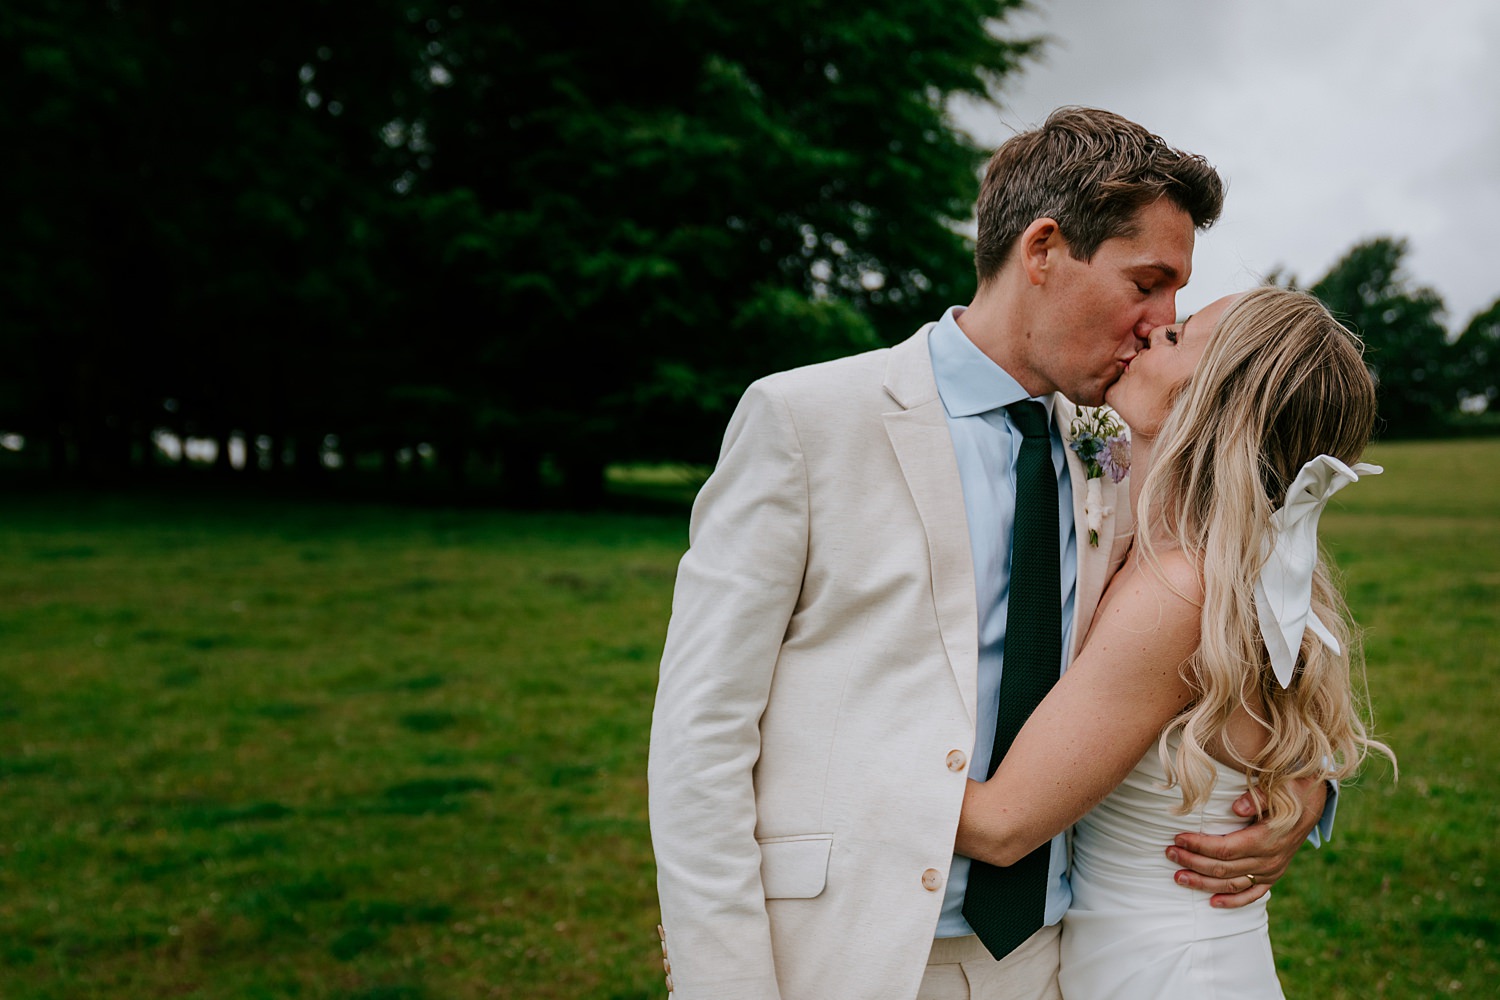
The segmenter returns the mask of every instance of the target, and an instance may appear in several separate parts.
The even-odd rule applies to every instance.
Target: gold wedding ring
[[[1251,873],[1247,873],[1246,877],[1248,878],[1250,885],[1246,888],[1252,887],[1257,884],[1257,879],[1256,875]]]

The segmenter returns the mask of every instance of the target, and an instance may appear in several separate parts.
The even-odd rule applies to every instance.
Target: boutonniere
[[[1130,463],[1130,444],[1123,425],[1115,412],[1106,406],[1080,408],[1070,426],[1070,447],[1086,465],[1087,484],[1084,511],[1089,531],[1090,546],[1098,546],[1098,535],[1103,519],[1113,513],[1113,508],[1104,506],[1102,498],[1102,478],[1107,474],[1113,483],[1119,483],[1128,472]]]

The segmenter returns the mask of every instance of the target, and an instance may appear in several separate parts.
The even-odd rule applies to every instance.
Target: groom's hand
[[[1225,835],[1180,833],[1166,850],[1167,857],[1182,868],[1174,876],[1179,885],[1212,893],[1211,906],[1235,909],[1261,898],[1285,873],[1293,858],[1319,820],[1328,793],[1326,782],[1316,777],[1293,782],[1303,806],[1301,821],[1286,833],[1274,837],[1260,819],[1263,806],[1252,790],[1235,802],[1233,811],[1251,821],[1241,830]]]

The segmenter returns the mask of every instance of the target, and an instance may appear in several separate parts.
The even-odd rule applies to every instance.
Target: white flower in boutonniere
[[[1085,463],[1087,478],[1087,489],[1084,506],[1090,544],[1097,547],[1099,531],[1104,518],[1113,514],[1113,508],[1104,506],[1102,498],[1102,478],[1107,474],[1113,483],[1119,483],[1128,472],[1130,463],[1130,444],[1124,428],[1117,415],[1107,406],[1080,408],[1070,427],[1070,447]]]

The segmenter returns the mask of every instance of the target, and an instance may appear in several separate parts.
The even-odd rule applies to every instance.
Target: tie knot
[[[1045,407],[1041,404],[1027,399],[1004,407],[1024,438],[1050,438],[1050,429]]]

